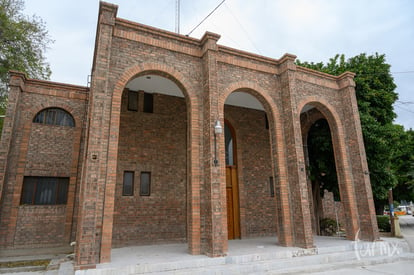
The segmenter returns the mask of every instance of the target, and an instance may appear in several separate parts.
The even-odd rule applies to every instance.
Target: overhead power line
[[[228,6],[229,5],[225,4],[226,7],[229,11],[232,16],[238,24],[245,34],[250,43],[255,49],[259,54],[263,54],[261,52],[255,44],[251,38],[249,34],[240,22],[236,16]]]
[[[187,36],[190,36],[192,32],[196,29],[209,17],[226,1],[224,0],[220,3],[220,4],[215,7],[203,20],[188,33]]]
[[[396,107],[407,112],[413,113],[414,115],[414,111],[411,110],[400,106],[401,105],[395,105],[395,107]]]
[[[414,71],[401,71],[399,72],[391,72],[391,74],[403,74],[410,73],[414,73]]]
[[[399,71],[397,72],[373,72],[367,73],[363,72],[361,73],[357,73],[357,75],[362,75],[366,76],[373,75],[385,75],[389,74],[393,75],[398,74],[409,74],[414,73],[414,71]]]
[[[414,102],[410,101],[403,101],[397,100],[396,103],[407,105],[409,105],[414,104]]]

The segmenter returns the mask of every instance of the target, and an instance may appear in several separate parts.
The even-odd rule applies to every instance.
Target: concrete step
[[[405,242],[397,239],[394,241],[390,241],[370,243],[362,242],[350,242],[346,245],[331,246],[307,249],[295,248],[287,248],[276,252],[254,253],[250,253],[242,255],[231,255],[219,258],[209,258],[201,256],[195,256],[181,260],[165,261],[153,263],[149,262],[144,262],[120,266],[102,265],[90,270],[78,270],[75,274],[143,274],[147,273],[160,274],[296,274],[313,271],[324,270],[342,265],[345,267],[359,265],[368,265],[386,262],[409,260],[414,260],[414,254],[410,254],[408,244]]]
[[[374,257],[365,259],[355,260],[351,260],[339,262],[335,262],[324,264],[304,266],[298,267],[288,268],[276,270],[271,270],[265,274],[272,274],[276,275],[283,274],[291,274],[289,275],[297,274],[312,273],[326,271],[331,271],[346,268],[350,268],[358,266],[365,266],[381,264],[400,262],[407,261],[414,261],[414,253],[405,253],[400,255],[391,257],[386,256],[378,257]]]
[[[279,262],[276,264],[273,262],[258,262],[247,264],[235,264],[223,266],[215,266],[199,268],[174,270],[162,272],[156,272],[152,274],[167,275],[192,275],[196,274],[200,275],[223,274],[227,275],[246,274],[259,275],[261,274],[276,275],[282,274],[287,275],[311,273],[317,272],[334,270],[351,267],[362,266],[366,266],[380,264],[414,260],[414,254],[405,254],[400,256],[388,257],[374,257],[362,260],[350,260],[338,262],[318,263],[316,261],[312,264],[304,264],[301,258],[296,258],[293,265],[284,261]],[[315,256],[311,256],[312,259]]]

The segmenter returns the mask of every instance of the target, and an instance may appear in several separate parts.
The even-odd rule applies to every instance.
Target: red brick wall
[[[187,177],[186,171],[187,165],[187,133],[186,104],[183,98],[154,94],[154,113],[146,113],[142,112],[143,93],[139,93],[140,110],[136,112],[127,110],[127,93],[125,92],[122,99],[122,108],[120,129],[115,207],[113,231],[113,246],[153,243],[177,241],[186,241],[186,235],[187,195],[186,191]],[[122,196],[123,171],[135,171],[134,196]],[[151,196],[139,196],[140,172],[151,172]]]
[[[122,96],[122,108],[119,147],[113,235],[113,245],[117,246],[186,240],[186,108],[184,99],[175,97],[160,95],[154,95],[154,113],[142,113],[142,103],[138,112],[127,111],[127,92]],[[236,133],[238,157],[244,165],[239,171],[241,222],[243,237],[276,235],[275,218],[275,200],[270,196],[269,181],[271,174],[269,131],[266,127],[264,111],[260,111],[230,106],[226,106],[226,119],[233,122]],[[152,172],[151,197],[139,196],[139,186],[140,174],[143,170]],[[135,171],[134,196],[122,196],[122,189],[123,171]],[[144,98],[140,93],[140,104]]]
[[[26,163],[25,176],[48,176],[71,177],[71,171],[75,128],[69,127],[39,124],[33,123],[30,135]],[[65,236],[66,209],[66,205],[53,205],[45,206],[35,205],[31,206],[25,205],[20,205],[18,213],[15,240],[15,246],[21,245],[40,246],[56,244],[68,244],[68,240]],[[68,201],[72,201],[74,196],[71,196]],[[72,180],[72,188],[75,183]],[[47,224],[47,230],[45,230],[45,224]]]
[[[323,218],[329,218],[333,220],[337,218],[341,228],[345,228],[345,217],[344,213],[343,204],[339,201],[334,201],[333,193],[326,190],[324,190],[324,195],[322,199],[323,214]]]
[[[69,245],[68,243],[63,241],[67,238],[65,238],[65,225],[66,205],[58,205],[42,206],[38,205],[34,206],[28,205],[21,205],[19,209],[14,246],[17,247],[21,246],[28,247],[42,247],[59,244]]]
[[[30,135],[26,163],[25,175],[46,176],[54,176],[69,177],[71,172],[73,146],[73,142],[75,129],[71,127],[50,125],[33,123]]]
[[[20,94],[16,103],[18,107],[14,117],[15,129],[10,131],[12,143],[8,149],[8,154],[3,198],[0,210],[1,219],[0,246],[9,247],[38,247],[62,245],[68,245],[71,240],[71,231],[74,218],[73,214],[75,199],[75,192],[78,181],[78,175],[80,147],[82,130],[84,125],[85,103],[87,89],[81,87],[27,79],[20,75],[23,84],[20,88],[14,87],[10,90],[11,94],[16,93]],[[20,205],[20,199],[24,176],[70,177],[67,205]],[[48,107],[56,107],[64,109],[75,118],[75,127],[70,127],[33,123],[33,119],[38,112]]]

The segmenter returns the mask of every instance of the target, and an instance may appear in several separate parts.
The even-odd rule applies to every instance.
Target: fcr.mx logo
[[[357,233],[354,240],[354,251],[357,258],[359,261],[363,258],[367,258],[377,256],[385,256],[392,257],[400,254],[401,251],[399,243],[395,242],[378,241],[370,242],[364,242],[359,239],[360,229],[358,229]]]

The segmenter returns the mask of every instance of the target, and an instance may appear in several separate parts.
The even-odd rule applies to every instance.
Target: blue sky
[[[395,122],[407,128],[414,128],[414,1],[406,0],[226,0],[222,6],[190,35],[199,39],[207,30],[221,35],[220,44],[274,58],[280,58],[285,53],[295,54],[301,61],[326,62],[338,53],[343,54],[348,58],[363,53],[372,54],[376,52],[386,55],[387,63],[391,64],[391,68],[400,98],[394,106],[398,116]],[[47,59],[51,66],[53,81],[82,85],[86,85],[92,62],[99,1],[95,0],[26,0],[24,14],[40,16],[44,21],[54,42],[46,53]],[[172,31],[175,30],[175,0],[106,0],[118,5],[118,17]],[[223,0],[181,0],[180,33],[187,34],[211,11]]]

